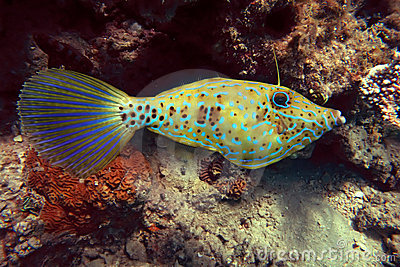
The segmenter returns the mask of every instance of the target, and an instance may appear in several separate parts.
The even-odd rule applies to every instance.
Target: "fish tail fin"
[[[23,133],[28,136],[30,141],[42,158],[49,160],[52,164],[63,168],[72,174],[82,178],[86,177],[101,170],[113,160],[134,135],[135,129],[127,124],[127,110],[132,100],[128,95],[114,87],[98,79],[76,72],[59,69],[52,69],[40,72],[29,79],[23,86],[18,103],[19,115],[21,119]]]

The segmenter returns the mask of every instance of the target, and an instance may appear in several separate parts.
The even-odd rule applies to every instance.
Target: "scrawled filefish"
[[[136,130],[145,127],[152,131],[184,144],[195,147],[202,147],[213,151],[217,151],[230,161],[239,166],[250,169],[263,167],[278,161],[303,148],[320,137],[335,126],[342,124],[345,120],[340,111],[319,106],[298,93],[285,87],[252,81],[237,80],[220,77],[205,79],[176,87],[152,97],[131,97],[114,87],[98,79],[76,72],[59,69],[51,69],[39,73],[28,80],[23,86],[18,107],[23,132],[27,135],[40,156],[78,176],[84,178],[100,170],[113,160],[132,137]]]

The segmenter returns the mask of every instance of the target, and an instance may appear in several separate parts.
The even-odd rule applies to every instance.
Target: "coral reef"
[[[391,45],[384,42],[376,33],[376,25],[368,25],[363,18],[366,7],[361,4],[351,4],[344,1],[330,1],[326,2],[310,1],[293,2],[293,1],[262,0],[258,1],[241,1],[231,5],[224,17],[222,32],[219,36],[217,44],[219,53],[217,58],[236,66],[235,71],[246,77],[252,77],[274,83],[276,75],[273,57],[272,48],[274,46],[280,66],[280,70],[283,84],[300,91],[319,103],[324,103],[329,97],[343,93],[355,83],[359,81],[363,73],[375,65],[390,62]],[[398,38],[400,27],[386,25],[379,28],[388,28],[397,34],[392,34],[386,41]],[[395,5],[387,7],[384,3],[381,7],[388,15],[397,13]]]
[[[365,127],[369,124],[363,126],[347,125],[336,131],[337,138],[341,141],[329,148],[335,151],[346,161],[363,173],[367,179],[384,190],[391,190],[398,189],[400,185],[400,155],[399,150],[400,140],[394,136],[383,136],[376,124],[370,123],[371,128]]]
[[[45,203],[40,213],[40,217],[45,223],[45,229],[50,232],[61,233],[67,232],[74,233],[83,234],[91,232],[97,228],[100,224],[105,223],[122,205],[133,205],[136,200],[136,188],[135,184],[137,179],[148,180],[151,175],[151,170],[149,164],[141,153],[128,147],[129,154],[123,154],[118,157],[105,169],[83,181],[64,172],[61,168],[52,166],[37,156],[36,152],[32,149],[28,151],[24,171],[27,176],[27,180],[29,187],[45,198]],[[106,209],[111,206],[114,207],[112,211]]]
[[[359,88],[360,98],[353,109],[354,119],[344,126],[334,131],[336,135],[336,142],[328,148],[334,150],[348,164],[364,174],[366,178],[383,190],[395,190],[400,188],[400,156],[398,148],[400,144],[399,133],[400,129],[399,110],[400,105],[399,84],[399,79],[400,67],[397,52],[394,59],[390,64],[379,65],[371,69],[367,75],[363,78]]]
[[[400,261],[399,251],[400,253],[400,208],[398,204],[400,199],[400,193],[387,192],[382,194],[376,195],[370,198],[358,212],[354,220],[355,226],[361,231],[372,231],[379,234],[382,239],[388,254],[395,255],[394,263],[399,265]]]
[[[400,234],[400,208],[398,204],[400,199],[400,193],[386,192],[382,194],[375,195],[370,198],[368,202],[364,203],[363,207],[359,209],[357,213],[354,221],[357,228],[362,231],[366,231],[372,229],[377,232],[384,236],[395,234]]]
[[[24,184],[24,180],[22,176],[22,171],[25,147],[20,141],[16,142],[11,136],[2,135],[0,139],[0,144],[2,148],[0,152],[0,226],[0,266],[6,266],[12,264],[16,264],[22,259],[30,255],[36,251],[43,245],[38,237],[43,230],[43,224],[37,216],[43,204],[41,197],[30,192]]]
[[[370,70],[367,76],[362,81],[360,89],[364,99],[372,106],[378,109],[384,121],[387,121],[400,129],[400,61],[396,60],[388,64],[376,66]]]

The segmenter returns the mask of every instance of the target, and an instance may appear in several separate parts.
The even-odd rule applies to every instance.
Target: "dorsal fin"
[[[178,71],[163,76],[153,81],[142,89],[136,96],[139,97],[154,96],[164,91],[171,89],[175,87],[194,82],[204,79],[210,78],[221,77],[228,78],[227,76],[221,73],[215,71],[204,69],[186,69]]]

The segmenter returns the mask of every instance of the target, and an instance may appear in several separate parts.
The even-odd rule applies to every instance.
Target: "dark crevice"
[[[273,8],[271,12],[265,17],[264,24],[264,29],[267,34],[271,35],[274,39],[278,39],[283,37],[289,34],[292,30],[296,23],[296,15],[294,7],[291,5],[283,7],[279,7]]]
[[[369,27],[380,21],[383,18],[390,14],[390,0],[366,0],[363,6],[355,13],[356,17],[363,18],[365,19],[367,23],[367,27]]]

